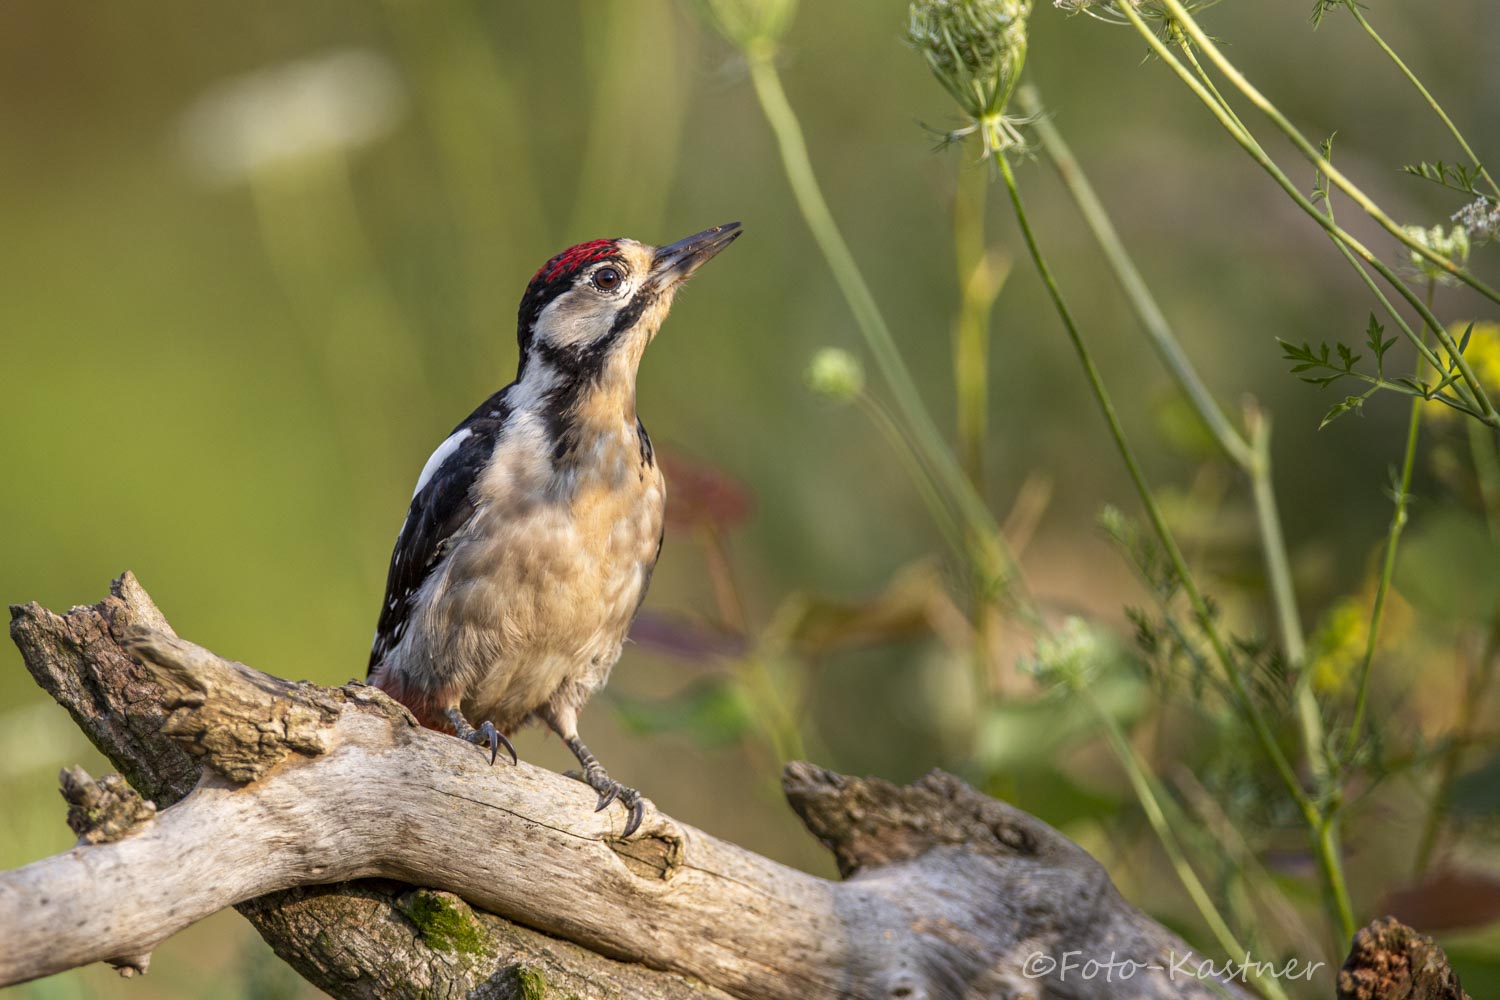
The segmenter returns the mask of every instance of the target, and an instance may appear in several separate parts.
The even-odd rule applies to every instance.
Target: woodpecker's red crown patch
[[[584,266],[612,255],[615,249],[615,239],[600,239],[579,244],[569,248],[556,255],[541,267],[533,278],[533,284],[540,282],[549,284],[561,277],[575,273]]]

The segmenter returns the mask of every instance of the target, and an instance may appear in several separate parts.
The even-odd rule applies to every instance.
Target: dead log
[[[592,792],[571,779],[527,765],[493,767],[467,744],[423,728],[383,693],[355,682],[336,688],[280,680],[177,638],[132,575],[124,575],[104,602],[59,616],[35,605],[13,608],[12,633],[31,671],[130,782],[67,777],[78,847],[0,876],[0,986],[100,960],[144,972],[152,948],[176,931],[226,906],[238,906],[282,957],[317,986],[338,997],[558,997],[929,998],[998,997],[1141,998],[1245,996],[1239,988],[1168,972],[1189,946],[1123,900],[1094,859],[1047,825],[938,771],[909,787],[839,775],[802,763],[789,764],[783,781],[791,805],[834,854],[845,880],[833,883],[783,866],[649,809],[640,834],[622,841],[620,811],[594,812]],[[1078,957],[1113,963],[1109,970],[1079,968]]]

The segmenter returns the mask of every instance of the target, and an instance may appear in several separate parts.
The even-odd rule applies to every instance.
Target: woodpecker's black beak
[[[687,278],[699,267],[726,247],[738,237],[742,231],[739,222],[731,222],[701,232],[656,250],[653,260],[649,280],[660,288],[666,288],[679,283]]]

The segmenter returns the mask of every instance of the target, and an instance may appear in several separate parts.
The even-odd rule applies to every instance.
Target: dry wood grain
[[[178,638],[128,573],[101,604],[59,616],[33,605],[13,610],[12,632],[32,672],[158,811],[153,813],[116,783],[71,777],[83,838],[74,850],[0,875],[0,985],[99,960],[140,970],[161,939],[219,909],[237,904],[284,959],[335,996],[824,997],[1204,997],[1224,995],[1222,987],[1143,968],[1130,978],[1030,978],[1023,967],[1029,955],[1074,952],[1162,966],[1188,946],[1124,901],[1098,864],[1054,829],[937,771],[907,788],[792,763],[784,776],[789,802],[838,860],[844,881],[831,882],[782,866],[650,809],[640,834],[624,842],[620,811],[593,812],[593,792],[575,781],[528,765],[492,767],[468,745],[415,725],[409,713],[377,690],[355,683],[335,688],[279,680]]]

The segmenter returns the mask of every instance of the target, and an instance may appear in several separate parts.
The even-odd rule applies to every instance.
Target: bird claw
[[[634,801],[626,803],[630,810],[630,817],[622,834],[622,839],[629,839],[639,828],[643,820],[644,808],[641,798],[637,792]]]
[[[598,802],[594,810],[596,813],[602,811],[610,805],[615,799],[619,793],[620,787],[617,783],[611,782],[609,786],[601,792]]]
[[[518,756],[513,745],[506,735],[499,732],[490,721],[485,721],[477,729],[464,736],[467,741],[473,743],[482,749],[487,746],[491,753],[491,767],[496,763],[499,749],[503,745],[511,759],[512,765],[518,764]]]
[[[599,793],[599,800],[594,812],[602,811],[617,799],[627,810],[629,816],[621,837],[626,840],[640,828],[644,815],[644,798],[638,791],[611,778],[601,768],[591,772],[587,770],[581,779]]]

